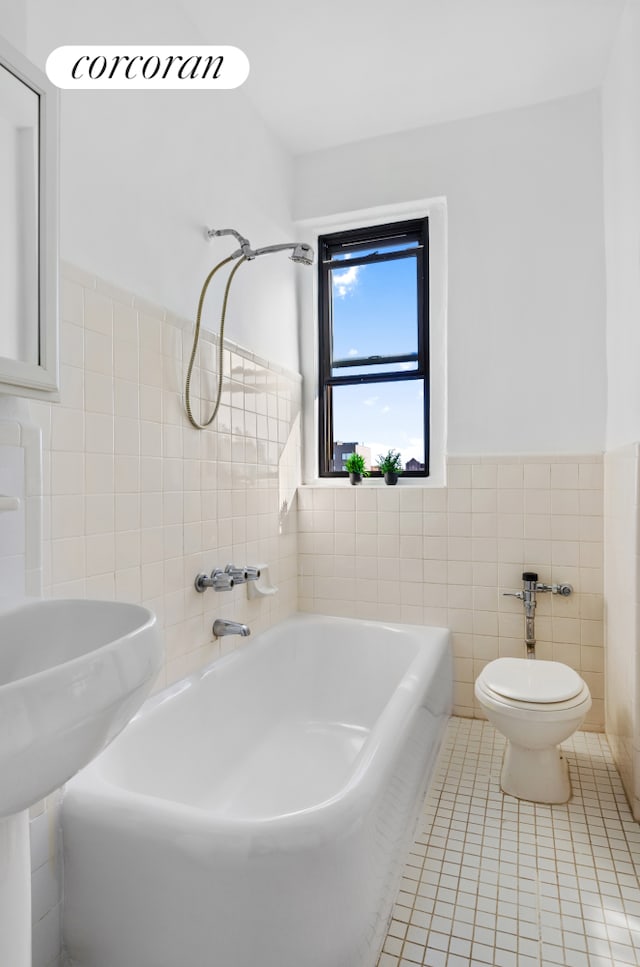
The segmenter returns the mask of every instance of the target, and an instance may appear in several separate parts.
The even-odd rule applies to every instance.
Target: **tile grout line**
[[[568,804],[549,806],[521,802],[498,792],[502,738],[486,723],[452,718],[439,756],[394,911],[399,934],[381,955],[379,967],[410,967],[421,963],[426,967],[607,967],[640,963],[640,891],[636,859],[640,851],[640,830],[635,829],[606,739],[594,733],[577,733],[565,746],[574,795]]]

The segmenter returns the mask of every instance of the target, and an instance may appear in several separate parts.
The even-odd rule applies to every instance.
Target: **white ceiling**
[[[578,93],[601,86],[624,0],[321,0],[215,0],[179,0],[184,15],[193,23],[203,43],[239,45],[248,55],[252,69],[244,89],[266,122],[295,154],[440,122],[518,107]]]

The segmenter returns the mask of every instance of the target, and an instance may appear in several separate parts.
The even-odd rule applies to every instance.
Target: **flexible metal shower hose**
[[[217,415],[221,399],[223,379],[223,346],[225,319],[230,286],[235,274],[242,263],[246,261],[245,256],[240,257],[237,263],[231,271],[226,283],[221,313],[218,340],[218,381],[216,398],[212,414],[205,422],[201,423],[196,420],[192,412],[190,390],[191,379],[199,342],[202,311],[207,290],[212,278],[219,269],[234,259],[232,255],[217,264],[208,275],[203,284],[198,304],[192,349],[187,371],[185,386],[185,407],[189,421],[197,429],[204,429],[212,424]]]

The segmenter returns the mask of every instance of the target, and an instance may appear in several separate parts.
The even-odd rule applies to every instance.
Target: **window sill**
[[[387,488],[394,490],[409,488],[416,489],[441,489],[446,485],[441,481],[428,478],[399,481],[395,486],[387,485],[383,479],[367,479],[358,485],[352,485],[348,479],[315,478],[317,479],[299,484],[299,489],[342,489],[346,488],[363,489],[376,489]]]

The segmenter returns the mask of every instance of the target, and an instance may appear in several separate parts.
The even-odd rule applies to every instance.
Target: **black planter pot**
[[[384,472],[384,479],[386,484],[390,486],[395,486],[398,481],[398,474],[392,471]]]
[[[357,485],[361,484],[363,478],[361,473],[355,472],[350,472],[349,477],[351,485]]]

